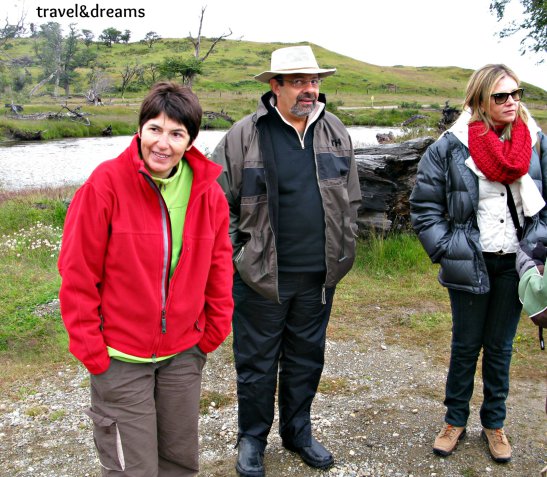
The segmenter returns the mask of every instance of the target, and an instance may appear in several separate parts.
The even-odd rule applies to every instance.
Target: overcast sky
[[[547,89],[547,64],[538,65],[539,56],[527,52],[523,57],[518,50],[521,37],[500,39],[495,35],[507,21],[513,19],[520,23],[522,10],[520,0],[512,0],[505,20],[499,23],[489,9],[490,0],[289,0],[264,1],[252,0],[153,1],[149,0],[3,0],[0,12],[4,11],[12,23],[21,11],[26,11],[26,22],[39,24],[55,21],[65,26],[72,22],[80,29],[85,28],[93,31],[97,37],[105,28],[114,27],[122,31],[129,29],[132,34],[131,41],[141,40],[148,31],[154,31],[164,38],[179,38],[197,34],[201,7],[207,6],[202,33],[206,36],[217,36],[230,30],[234,33],[228,38],[262,42],[309,42],[368,63],[384,66],[402,65],[409,66],[454,66],[475,69],[489,63],[504,63],[513,69],[522,80]],[[80,9],[84,6],[87,12],[110,8],[127,8],[142,9],[143,18],[106,18],[106,11],[101,18],[75,18],[69,19],[51,16],[51,8],[76,8]],[[38,6],[43,17],[38,18]]]

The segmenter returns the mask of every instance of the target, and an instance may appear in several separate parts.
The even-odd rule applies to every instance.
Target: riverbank
[[[38,140],[85,137],[99,137],[108,134],[115,136],[131,134],[135,132],[138,124],[138,111],[142,98],[133,98],[127,101],[115,100],[98,107],[88,103],[83,98],[73,97],[68,100],[48,98],[27,104],[21,104],[22,110],[18,114],[10,113],[0,118],[0,143],[6,140],[28,138]],[[415,126],[435,128],[441,117],[441,105],[428,105],[424,111],[419,102],[392,102],[380,108],[360,108],[363,99],[354,94],[337,94],[327,100],[327,109],[335,114],[348,126],[368,126],[399,127],[406,121],[419,113],[424,116]],[[201,130],[228,129],[234,122],[255,111],[261,93],[243,92],[239,94],[233,93],[224,93],[220,96],[197,91],[204,112]],[[46,116],[51,119],[31,119]],[[76,116],[68,111],[74,111],[81,116]],[[360,109],[350,109],[354,104]]]
[[[9,116],[0,117],[0,146],[15,142],[28,143],[56,139],[134,135],[137,129],[138,117],[138,105],[97,107],[85,105],[80,108],[89,122],[89,126],[76,119],[37,120],[25,119]],[[404,108],[399,105],[388,105],[371,107],[365,106],[343,106],[343,100],[328,105],[328,109],[339,117],[347,127],[358,126],[393,128],[405,127],[404,141],[424,134],[424,131],[437,129],[443,113],[438,105],[408,103]],[[205,116],[200,130],[225,130],[231,128],[232,122],[217,117]],[[530,109],[531,113],[543,131],[547,131],[547,107]],[[253,107],[244,108],[232,116],[235,121],[253,111],[257,100],[253,100]],[[49,106],[31,106],[30,110],[50,110]],[[402,125],[410,121],[408,126]],[[28,140],[24,141],[25,136]]]

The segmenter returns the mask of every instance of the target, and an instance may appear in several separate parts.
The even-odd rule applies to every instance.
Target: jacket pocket
[[[121,471],[125,471],[125,462],[120,433],[116,421],[108,417],[98,414],[90,409],[87,409],[83,412],[92,419],[94,425],[93,436],[99,459],[101,466],[108,470]]]
[[[469,237],[466,233],[463,226],[456,226],[447,245],[446,252],[441,256],[440,261],[441,269],[438,277],[443,285],[456,288],[461,287],[477,287],[481,285],[481,276],[479,264],[478,251]]]

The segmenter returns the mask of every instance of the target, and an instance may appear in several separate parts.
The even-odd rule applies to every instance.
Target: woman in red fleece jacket
[[[199,130],[202,111],[196,96],[188,89],[174,83],[157,83],[141,104],[138,132],[127,149],[115,159],[101,163],[76,193],[67,213],[58,267],[62,278],[60,294],[62,316],[70,338],[70,351],[90,370],[91,408],[86,412],[94,422],[94,436],[103,476],[160,477],[198,475],[198,425],[201,376],[207,353],[217,348],[230,332],[232,312],[232,251],[228,232],[229,214],[226,199],[216,180],[222,170],[192,146]]]

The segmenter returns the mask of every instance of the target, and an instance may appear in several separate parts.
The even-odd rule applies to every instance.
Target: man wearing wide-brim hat
[[[321,80],[335,73],[335,69],[320,68],[309,45],[276,49],[271,56],[271,68],[255,77],[258,81],[270,84],[270,90],[260,99],[257,111],[238,122],[230,129],[213,153],[213,160],[225,168],[219,180],[227,196],[231,213],[230,233],[234,250],[234,298],[233,337],[239,411],[237,472],[244,477],[261,477],[265,475],[263,456],[273,419],[276,388],[278,378],[279,430],[284,447],[297,453],[309,466],[326,469],[334,463],[333,455],[312,436],[310,413],[324,364],[325,337],[336,285],[350,269],[354,260],[357,210],[362,200],[351,140],[346,129],[337,117],[325,110],[325,98],[319,91]]]

